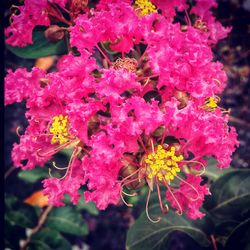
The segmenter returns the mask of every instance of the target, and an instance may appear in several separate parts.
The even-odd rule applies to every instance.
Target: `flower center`
[[[132,58],[125,57],[125,58],[121,59],[123,58],[118,58],[113,64],[113,68],[116,69],[120,69],[122,68],[128,70],[130,72],[136,72],[137,64],[138,64],[136,59]]]
[[[147,165],[147,177],[150,179],[154,178],[152,177],[157,177],[160,182],[164,179],[167,181],[173,180],[174,178],[180,170],[178,163],[179,162],[183,160],[183,156],[181,155],[177,156],[175,151],[176,151],[175,147],[171,147],[170,150],[167,150],[163,149],[161,145],[158,145],[157,150],[157,151],[150,154],[149,154],[145,160],[145,162]]]
[[[53,118],[53,122],[50,128],[50,133],[54,134],[53,135],[51,141],[52,144],[56,143],[63,144],[69,141],[68,136],[69,138],[69,125],[68,116],[64,116],[61,114],[58,116],[54,116]]]
[[[135,2],[136,6],[138,6],[140,10],[140,15],[143,16],[148,15],[153,13],[157,13],[157,9],[155,5],[149,1],[147,0],[136,0]]]
[[[199,29],[205,32],[208,32],[208,28],[205,22],[204,23],[201,19],[197,19],[194,24],[194,27],[197,29]]]
[[[213,111],[217,108],[218,104],[217,105],[218,101],[215,99],[217,98],[209,97],[205,102],[205,109],[207,110],[211,110]]]

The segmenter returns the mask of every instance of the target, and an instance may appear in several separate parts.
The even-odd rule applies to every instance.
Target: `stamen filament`
[[[20,132],[19,134],[20,127],[19,125],[16,129],[16,133],[18,137],[21,137]]]
[[[191,198],[189,198],[193,201],[195,201],[199,199],[200,197],[199,193],[195,187],[189,183],[185,181],[185,180],[178,176],[175,176],[182,182],[183,182],[189,186],[196,192],[197,196],[195,199]]]
[[[201,165],[202,167],[202,171],[197,174],[199,176],[204,174],[205,172],[205,165],[198,161],[192,160],[188,161],[182,161],[180,162],[189,163],[197,163]],[[193,170],[192,168],[191,170]]]
[[[139,194],[135,192],[131,194],[127,193],[124,191],[122,191],[122,193],[130,197],[134,197],[135,196]]]
[[[161,216],[160,218],[159,216],[157,220],[150,219],[152,218],[149,216],[148,208],[151,192],[150,188],[149,190],[146,203],[146,210],[145,208],[147,217],[152,223],[157,223],[161,220]]]
[[[181,205],[180,204],[171,190],[171,189],[168,184],[167,184],[165,180],[164,179],[164,183],[170,193],[175,201],[179,209],[176,213],[179,215],[182,215],[183,211]]]
[[[167,214],[169,210],[168,206],[166,203],[165,206],[166,209],[163,208],[163,205],[161,195],[159,185],[158,180],[156,177],[156,181],[157,193],[159,202],[161,210],[164,214]]]

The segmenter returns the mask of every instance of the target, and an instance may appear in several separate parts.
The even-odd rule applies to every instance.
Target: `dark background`
[[[228,38],[221,41],[213,49],[215,58],[223,63],[228,76],[228,84],[224,92],[221,96],[221,102],[218,106],[231,110],[230,125],[234,126],[238,133],[238,138],[240,142],[240,146],[233,155],[232,159],[232,167],[237,168],[249,168],[250,164],[250,102],[249,98],[250,90],[250,84],[249,80],[250,74],[250,1],[231,0],[229,1],[219,1],[219,7],[214,13],[217,18],[225,26],[232,26],[233,28]],[[89,246],[91,250],[107,249],[112,250],[124,250],[127,229],[134,219],[137,214],[124,206],[111,206],[105,211],[101,211],[98,217],[93,217],[87,213],[83,215],[88,222],[90,229],[90,234],[83,239],[74,239],[76,244],[85,242]],[[8,193],[13,193],[23,200],[31,191],[29,185],[26,185],[17,178],[18,169],[12,168],[10,154],[13,143],[18,141],[18,137],[16,134],[16,127],[20,126],[20,134],[24,131],[26,125],[24,104],[20,103],[7,106],[5,112],[5,136],[4,140],[5,170],[7,177],[4,190]],[[14,69],[21,67],[31,68],[34,64],[35,60],[27,60],[19,58],[6,49],[5,52],[5,71],[9,68]],[[8,24],[8,9],[13,4],[19,4],[15,1],[5,1],[5,15],[4,22],[5,28]],[[42,184],[38,183],[36,188],[40,188]],[[172,249],[182,249],[179,243],[178,247]]]

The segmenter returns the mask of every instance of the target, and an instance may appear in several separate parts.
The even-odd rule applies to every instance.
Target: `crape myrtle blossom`
[[[25,101],[27,109],[26,116],[29,124],[19,143],[14,144],[12,155],[14,165],[25,170],[49,164],[50,178],[43,180],[44,191],[49,197],[50,203],[59,206],[64,205],[63,200],[65,194],[70,195],[72,203],[77,204],[80,197],[79,189],[84,186],[88,189],[84,192],[85,201],[94,201],[99,209],[106,209],[108,205],[118,203],[120,199],[128,206],[125,196],[136,196],[142,186],[148,186],[148,194],[146,204],[146,212],[150,221],[157,222],[148,215],[148,208],[151,192],[156,190],[162,212],[167,213],[170,205],[179,214],[185,213],[192,219],[203,218],[200,210],[205,196],[210,194],[207,184],[202,185],[202,176],[207,166],[207,156],[217,159],[219,168],[225,168],[229,166],[232,154],[238,144],[236,130],[228,125],[228,111],[219,107],[219,94],[223,91],[227,78],[221,63],[214,61],[210,46],[226,35],[230,28],[223,28],[213,17],[210,7],[216,7],[215,1],[197,0],[195,5],[191,7],[184,0],[168,1],[130,0],[116,1],[100,0],[92,10],[86,6],[77,10],[77,4],[64,1],[44,1],[44,7],[48,22],[42,23],[27,19],[32,24],[27,32],[31,32],[36,25],[50,25],[51,7],[60,16],[57,20],[64,23],[69,34],[70,52],[59,59],[57,65],[57,71],[48,73],[35,67],[29,71],[23,68],[14,71],[9,70],[5,80],[5,105]],[[37,16],[42,8],[37,8],[34,0],[26,0],[18,15],[6,32],[7,42],[14,46],[22,46],[33,41],[21,36],[16,44],[11,39],[18,35],[13,27],[22,32],[16,25],[22,23],[21,17],[33,6]],[[66,167],[58,166],[53,156],[64,149],[70,149],[72,153]],[[177,14],[176,10],[183,13],[185,25],[172,21]],[[192,23],[189,17],[191,13],[195,14],[196,20]],[[165,197],[162,197],[161,189],[165,189]],[[59,173],[61,177],[56,177],[55,172]],[[57,23],[54,15],[53,24]],[[74,4],[74,14],[71,8]]]
[[[25,0],[23,6],[11,6],[14,11],[10,18],[11,25],[5,30],[5,35],[7,38],[6,43],[12,46],[24,47],[29,44],[33,43],[32,39],[32,35],[33,29],[37,26],[48,26],[51,24],[51,20],[55,20],[64,22],[69,23],[63,16],[58,8],[63,8],[65,5],[67,0]]]

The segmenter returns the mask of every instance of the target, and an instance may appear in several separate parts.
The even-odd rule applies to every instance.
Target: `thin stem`
[[[152,78],[154,78],[160,76],[156,74],[154,75],[142,77],[138,77],[137,80],[138,81]]]
[[[145,152],[146,154],[147,152],[147,150],[145,146],[141,137],[141,135],[138,136],[140,137],[138,137],[143,149]]]
[[[22,250],[26,250],[31,240],[32,236],[40,230],[44,224],[50,211],[52,210],[53,206],[54,205],[50,205],[41,213],[37,226],[34,228],[33,228],[31,233],[27,239],[25,240],[24,244],[21,249]]]
[[[48,13],[51,14],[59,20],[65,23],[70,26],[72,25],[72,22],[69,21],[65,19],[65,18],[59,9],[56,5],[57,4],[51,4],[52,9],[51,7],[52,11],[53,9],[53,13]]]
[[[147,47],[145,50],[138,61],[138,66],[140,64],[143,59],[144,55],[145,56],[147,49]]]
[[[218,250],[216,242],[214,235],[210,235],[211,240],[212,242],[213,248],[214,250]]]
[[[188,27],[189,26],[193,25],[192,24],[189,16],[187,12],[187,10],[185,10],[185,13],[187,20]]]
[[[100,45],[96,44],[96,47],[98,50],[100,52],[110,65],[112,65],[112,63],[108,57],[107,56],[102,50],[99,46]]]
[[[153,140],[151,138],[150,140],[152,151],[152,153],[155,154],[154,145]]]
[[[162,136],[161,145],[161,147],[164,143],[166,135],[166,132],[167,130],[165,125],[163,134]]]
[[[16,168],[16,167],[13,166],[9,168],[6,172],[4,176],[5,181],[9,176],[12,172],[13,173]]]

